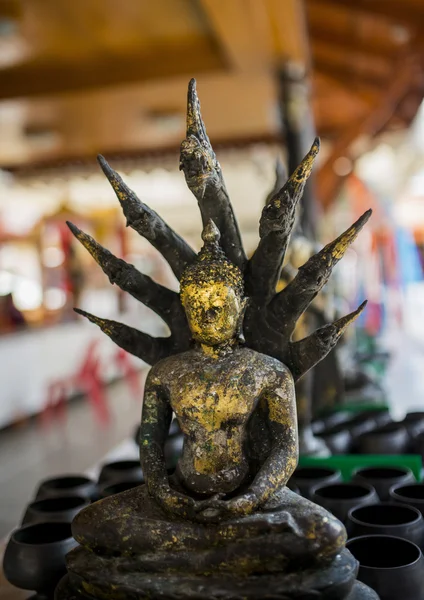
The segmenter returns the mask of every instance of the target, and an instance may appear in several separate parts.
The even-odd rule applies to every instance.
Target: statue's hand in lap
[[[215,523],[232,518],[245,515],[250,514],[259,506],[259,500],[255,494],[251,491],[246,492],[228,500],[224,500],[224,494],[217,494],[208,499],[195,502],[195,509],[196,513],[195,520],[200,522],[209,523]]]
[[[158,503],[163,509],[165,512],[169,512],[177,516],[180,516],[187,519],[196,520],[197,510],[196,501],[192,498],[171,488],[169,485],[163,485],[156,490],[155,497]]]

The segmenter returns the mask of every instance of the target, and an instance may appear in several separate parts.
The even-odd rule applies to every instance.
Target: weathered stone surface
[[[83,575],[70,571],[69,579],[57,589],[57,598],[64,600],[79,599],[87,595],[104,600],[116,599],[141,600],[216,600],[221,599],[236,600],[339,600],[346,597],[350,600],[373,600],[376,595],[357,595],[349,596],[354,586],[358,563],[346,549],[326,568],[307,569],[284,574],[270,574],[243,576],[237,576],[233,574],[187,575],[170,573],[154,574],[147,571],[142,573],[129,573],[121,571],[118,563],[111,558],[101,558],[84,549],[74,553],[75,561],[85,565]],[[103,575],[108,572],[107,581]]]
[[[206,573],[214,571],[246,574],[251,573],[279,572],[328,563],[345,547],[346,535],[343,525],[324,509],[286,488],[280,491],[262,510],[247,516],[235,518],[216,524],[205,525],[181,519],[170,520],[168,516],[149,495],[146,486],[140,486],[97,502],[79,513],[72,524],[73,535],[80,544],[103,556],[113,556],[121,571],[141,571]],[[79,551],[69,556],[69,568],[74,571],[75,559],[81,555]],[[77,560],[77,564],[84,566],[84,561]],[[110,570],[105,570],[104,577],[108,576]]]

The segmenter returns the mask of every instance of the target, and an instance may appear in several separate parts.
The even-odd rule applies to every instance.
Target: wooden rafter
[[[347,88],[355,92],[364,88],[370,91],[379,91],[388,83],[388,76],[379,75],[370,73],[365,70],[356,70],[353,68],[347,68],[342,65],[336,65],[330,64],[325,60],[321,58],[313,57],[313,64],[316,72],[325,76],[330,77],[336,80]]]
[[[376,16],[381,16],[387,19],[392,19],[394,23],[402,23],[415,29],[421,30],[424,28],[422,6],[417,2],[413,2],[406,0],[399,1],[394,0],[319,0],[317,1],[331,5],[340,6],[344,6],[353,12],[358,11]]]
[[[345,31],[339,31],[332,29],[328,26],[317,25],[309,23],[308,29],[314,44],[320,45],[331,45],[332,49],[335,53],[356,53],[358,52],[369,57],[372,62],[373,58],[387,60],[387,58],[395,58],[399,52],[400,44],[390,40],[384,44],[376,42],[374,38],[368,37],[358,34],[356,30],[350,32],[347,36]]]
[[[309,57],[303,3],[299,0],[260,0],[200,0],[200,4],[210,24],[230,68],[240,71],[250,71],[258,69],[270,70],[280,61],[290,60],[304,66],[308,65]]]
[[[416,81],[417,73],[417,64],[415,59],[410,57],[397,63],[392,80],[388,88],[383,91],[380,97],[380,101],[361,122],[354,123],[347,129],[343,135],[336,140],[329,155],[317,174],[317,187],[318,197],[325,210],[330,206],[344,181],[345,177],[336,174],[333,167],[336,160],[342,156],[351,157],[351,148],[354,141],[361,135],[368,135],[372,136],[379,132],[391,118],[399,104]]]
[[[227,66],[238,71],[246,71],[263,68],[270,60],[272,54],[271,39],[269,35],[269,22],[263,4],[254,0],[233,0],[229,2],[225,0],[200,0],[200,5],[215,36],[216,41],[221,50]],[[256,44],[252,46],[251,39],[255,38]]]
[[[0,69],[0,100],[21,97],[31,97],[79,91],[113,85],[171,77],[184,74],[190,77],[195,73],[205,73],[222,69],[223,65],[209,38],[200,37],[184,43],[180,42],[174,46],[167,45],[148,52],[142,51],[120,57],[103,55],[81,63],[25,63],[5,69]]]

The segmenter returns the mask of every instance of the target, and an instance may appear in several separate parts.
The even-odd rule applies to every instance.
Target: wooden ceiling
[[[94,156],[98,152],[113,154],[138,153],[161,149],[177,148],[184,135],[184,113],[187,81],[192,75],[197,78],[203,113],[212,141],[232,143],[241,141],[277,139],[281,132],[276,72],[288,61],[310,74],[311,104],[318,133],[324,138],[337,143],[338,150],[361,134],[371,135],[383,129],[406,127],[415,114],[423,96],[424,34],[424,0],[217,0],[0,0],[0,168],[21,169],[34,165]]]

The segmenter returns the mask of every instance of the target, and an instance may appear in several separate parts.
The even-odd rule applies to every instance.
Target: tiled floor
[[[132,436],[141,414],[141,401],[136,401],[129,391],[126,383],[118,382],[108,388],[108,400],[112,415],[111,425],[101,429],[90,408],[84,400],[75,401],[69,405],[66,422],[61,425],[58,422],[47,428],[41,426],[37,421],[8,430],[0,433],[0,538],[7,534],[18,522],[26,505],[29,501],[41,479],[58,474],[73,473],[81,473],[99,461],[113,448],[123,440]]]

